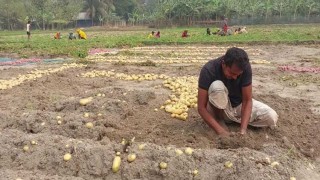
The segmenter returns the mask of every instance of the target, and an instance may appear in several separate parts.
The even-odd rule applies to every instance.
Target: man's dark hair
[[[27,23],[28,24],[32,23],[31,22],[30,19]]]
[[[234,64],[239,68],[239,69],[244,70],[249,63],[249,59],[247,53],[242,49],[234,47],[228,49],[224,57],[224,62],[226,66],[231,67],[233,63]]]

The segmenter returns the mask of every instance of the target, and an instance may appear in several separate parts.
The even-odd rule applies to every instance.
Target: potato
[[[279,162],[274,161],[274,162],[271,163],[271,167],[279,166]]]
[[[198,174],[198,170],[196,169],[191,173],[195,176]]]
[[[121,157],[119,156],[115,156],[113,161],[112,170],[114,173],[118,172],[120,168],[121,161]]]
[[[130,163],[133,162],[136,158],[136,154],[132,153],[133,154],[129,154],[127,159],[129,163],[130,161]]]
[[[93,99],[93,97],[90,97],[86,98],[80,99],[79,103],[84,106],[91,102]]]
[[[93,124],[92,122],[89,122],[85,124],[86,127],[90,129],[92,129],[94,125]]]
[[[225,162],[224,166],[228,168],[231,168],[233,165],[233,163],[229,161]]]
[[[122,154],[120,152],[116,152],[116,156],[120,156]]]
[[[178,154],[178,156],[183,154],[183,151],[179,149],[177,149],[175,150],[176,154],[177,156]]]
[[[146,144],[140,144],[138,147],[139,150],[143,150],[145,148]]]
[[[84,117],[87,118],[91,115],[88,113],[84,113]]]
[[[122,145],[126,145],[127,144],[127,140],[123,138],[121,142]]]
[[[29,151],[29,146],[25,145],[23,148],[23,149],[25,152]]]
[[[192,148],[188,147],[185,149],[185,153],[188,155],[192,155],[192,154],[194,150]]]
[[[162,169],[166,169],[167,167],[167,163],[164,162],[160,162],[159,167]]]
[[[57,124],[61,125],[63,123],[61,122],[63,121],[59,120],[58,119]]]
[[[294,177],[290,177],[290,180],[296,180],[296,178]]]
[[[72,157],[70,153],[66,153],[63,158],[65,160],[63,161],[67,161],[71,160],[71,156]]]
[[[57,121],[58,120],[61,119],[61,116],[56,116]]]
[[[37,143],[37,142],[33,140],[34,141],[31,141],[32,146],[33,145],[36,145]]]
[[[267,157],[262,161],[265,162],[267,164],[271,164],[271,161],[269,157]]]

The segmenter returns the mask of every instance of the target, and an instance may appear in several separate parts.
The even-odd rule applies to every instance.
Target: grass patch
[[[1,52],[10,53],[15,53],[23,57],[44,57],[48,56],[53,57],[64,56],[80,58],[87,56],[87,53],[90,48],[115,48],[132,47],[150,45],[173,45],[188,44],[192,45],[196,44],[221,45],[254,44],[277,44],[281,43],[294,44],[320,44],[319,33],[320,24],[306,24],[302,25],[269,25],[247,26],[248,34],[233,35],[231,36],[206,35],[206,27],[200,28],[172,28],[160,29],[161,33],[161,38],[153,39],[148,39],[147,36],[152,29],[142,29],[126,31],[96,31],[91,29],[85,30],[88,35],[88,40],[67,40],[69,31],[61,31],[62,39],[58,40],[53,40],[54,31],[33,31],[30,42],[26,39],[25,31],[3,31],[0,35],[0,48]],[[190,37],[186,38],[181,38],[181,34],[184,29],[188,29]],[[133,55],[138,56],[143,56],[144,54],[123,51],[124,55],[129,56]],[[171,56],[167,54],[166,56]]]

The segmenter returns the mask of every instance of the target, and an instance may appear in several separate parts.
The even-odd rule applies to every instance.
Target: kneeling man
[[[203,120],[220,135],[229,135],[229,131],[224,122],[227,121],[233,121],[241,124],[240,129],[240,134],[246,134],[247,126],[249,125],[257,127],[275,127],[278,119],[277,113],[267,105],[252,98],[252,72],[247,53],[242,49],[234,47],[227,50],[226,54],[218,59],[212,60],[206,63],[201,70],[198,83],[198,111]]]

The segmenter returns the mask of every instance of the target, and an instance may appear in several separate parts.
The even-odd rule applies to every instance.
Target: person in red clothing
[[[188,30],[184,30],[181,37],[183,37],[184,38],[190,36],[188,34]]]
[[[158,31],[155,36],[155,38],[160,38],[160,31]]]
[[[224,18],[223,23],[223,27],[222,28],[225,34],[227,34],[228,28],[228,24],[227,23],[228,19],[226,18]]]

